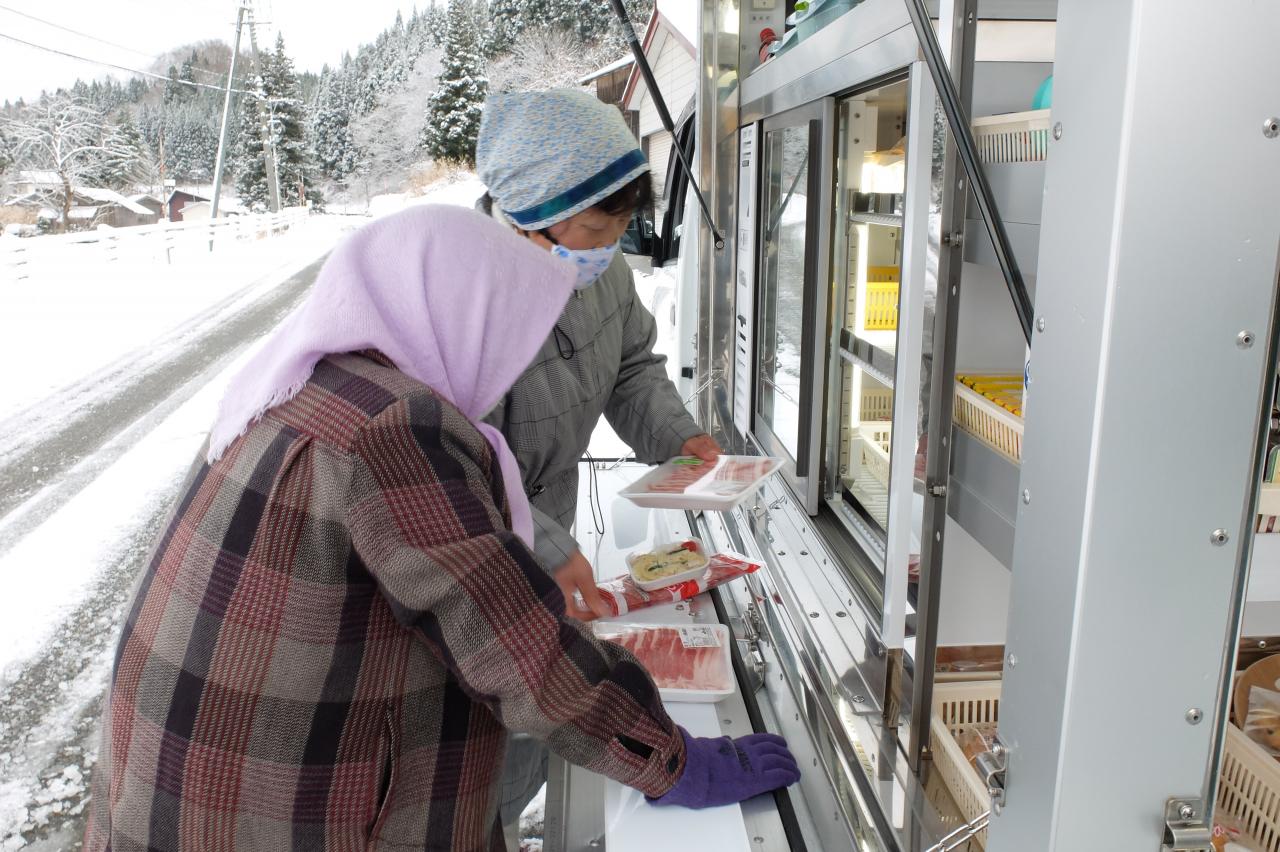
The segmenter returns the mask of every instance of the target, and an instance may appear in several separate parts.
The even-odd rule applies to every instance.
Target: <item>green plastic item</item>
[[[1032,107],[1033,110],[1049,109],[1051,107],[1053,87],[1053,76],[1051,73],[1039,86],[1033,98]]]

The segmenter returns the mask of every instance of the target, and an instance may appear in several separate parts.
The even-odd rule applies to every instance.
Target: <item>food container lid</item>
[[[680,541],[662,543],[651,550],[633,553],[626,557],[626,563],[636,586],[645,591],[652,591],[699,578],[710,569],[710,558],[701,539],[691,538]],[[652,553],[668,553],[681,547],[688,542],[695,546],[695,552],[703,557],[703,563],[679,572],[652,579],[645,579],[635,570],[635,563],[639,558]]]

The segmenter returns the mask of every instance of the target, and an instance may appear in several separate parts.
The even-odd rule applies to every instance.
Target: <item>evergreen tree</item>
[[[308,126],[309,142],[316,166],[322,175],[343,184],[356,169],[358,157],[351,131],[351,115],[352,101],[349,83],[350,58],[339,70],[331,72],[326,68],[321,78],[320,87],[312,109]]]
[[[8,137],[2,124],[0,124],[0,176],[4,175],[12,165],[14,160],[12,149],[13,143]],[[10,105],[6,100],[5,109],[6,114],[9,111]]]
[[[443,67],[438,80],[438,89],[428,98],[426,121],[423,131],[422,147],[433,159],[473,163],[482,107],[487,91],[487,81],[483,74],[484,61],[479,48],[472,0],[452,0],[448,9],[448,29],[444,51]]]
[[[297,76],[286,53],[282,35],[278,35],[274,53],[264,53],[255,97],[246,99],[241,115],[241,133],[237,187],[243,202],[252,207],[266,207],[269,202],[268,176],[266,172],[263,127],[270,133],[274,147],[282,207],[301,205],[308,194],[305,182],[308,163],[306,139],[306,125]]]
[[[432,0],[431,6],[423,14],[429,46],[441,47],[445,44],[448,28],[448,18],[444,9],[436,5],[436,0]]]

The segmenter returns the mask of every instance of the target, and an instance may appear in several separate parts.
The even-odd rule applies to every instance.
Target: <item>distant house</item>
[[[211,216],[212,203],[208,201],[195,201],[184,206],[180,212],[181,220],[186,222],[203,221],[208,220]]]
[[[690,113],[696,92],[697,66],[694,41],[697,37],[697,5],[686,0],[658,0],[648,23],[642,43],[642,47],[673,120],[678,122],[683,114]],[[658,202],[655,209],[656,223],[660,230],[665,206],[663,199],[672,147],[672,136],[663,126],[647,86],[637,67],[631,66],[621,105],[624,112],[634,111],[638,114],[637,133],[650,166]]]
[[[26,196],[43,191],[60,191],[63,185],[62,180],[56,172],[48,170],[20,170],[11,185],[14,196]]]
[[[145,208],[153,213],[157,222],[160,219],[165,208],[165,204],[163,200],[152,195],[148,194],[137,194],[129,197],[132,202],[140,206]]]
[[[189,204],[196,202],[206,202],[210,199],[181,190],[175,190],[170,193],[166,202],[168,209],[168,217],[170,221],[177,222],[183,221],[182,209]]]
[[[596,97],[602,102],[618,106],[622,111],[632,132],[638,136],[638,114],[634,111],[627,111],[621,106],[634,61],[630,55],[600,68],[577,81],[580,86],[594,85]]]
[[[73,187],[67,225],[72,230],[85,230],[100,224],[116,227],[126,227],[155,223],[158,217],[155,212],[112,190],[102,188],[77,186]],[[61,207],[47,186],[41,191],[31,191],[8,200],[5,205],[36,211],[37,219],[59,222],[62,217]]]

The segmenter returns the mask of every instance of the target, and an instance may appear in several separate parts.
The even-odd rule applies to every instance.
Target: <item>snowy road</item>
[[[304,295],[340,229],[328,227],[315,239],[294,245],[260,275],[149,344],[0,423],[0,571],[7,593],[0,597],[0,841],[0,851],[78,849],[88,780],[96,748],[100,704],[123,607],[207,425],[221,388],[239,361]]]

